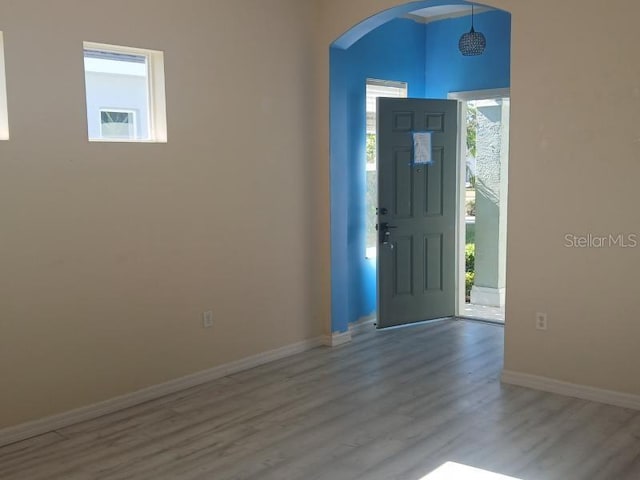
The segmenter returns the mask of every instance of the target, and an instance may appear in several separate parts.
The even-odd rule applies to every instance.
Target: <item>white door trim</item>
[[[510,97],[510,88],[500,88],[498,89],[491,89],[468,91],[449,92],[448,99],[452,99],[461,101],[480,100],[501,98]]]
[[[466,148],[466,102],[474,100],[486,100],[502,98],[510,98],[510,88],[449,92],[447,98],[453,100],[458,100],[459,134],[457,184],[456,233],[456,246],[457,250],[456,261],[456,283],[457,287],[455,317],[462,317],[465,307],[465,240],[462,233],[466,231],[464,208],[466,203],[465,193],[466,189],[466,160],[465,156]]]
[[[465,196],[466,192],[466,111],[467,107],[465,101],[458,100],[458,151],[456,181],[456,231],[455,235],[456,241],[456,260],[455,267],[456,289],[455,296],[456,298],[454,316],[458,317],[462,316],[465,306],[465,241],[466,223],[465,208],[466,200]]]

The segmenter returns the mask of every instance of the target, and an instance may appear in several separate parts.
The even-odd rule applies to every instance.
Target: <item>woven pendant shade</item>
[[[474,11],[472,5],[472,22],[471,29],[469,32],[462,35],[459,41],[459,49],[463,56],[475,56],[482,55],[486,47],[486,39],[484,34],[475,31],[474,26]]]

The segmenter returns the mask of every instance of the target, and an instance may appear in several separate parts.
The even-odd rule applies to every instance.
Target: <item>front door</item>
[[[458,103],[450,100],[401,99],[379,98],[378,103],[378,267],[378,328],[383,328],[455,315],[456,257],[456,194],[458,147]],[[431,132],[431,161],[427,164],[416,163],[414,156],[414,132]]]

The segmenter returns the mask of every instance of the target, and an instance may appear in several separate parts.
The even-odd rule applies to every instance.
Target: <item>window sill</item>
[[[90,138],[87,140],[91,143],[114,143],[137,144],[164,144],[168,143],[167,140],[140,140],[134,139],[130,140],[126,139],[114,139],[94,138]]]

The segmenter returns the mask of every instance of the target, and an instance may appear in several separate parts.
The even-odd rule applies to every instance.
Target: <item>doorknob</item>
[[[380,244],[385,245],[389,245],[393,248],[393,244],[390,244],[389,239],[391,234],[389,230],[398,228],[397,226],[391,225],[387,222],[383,222],[375,226],[378,231]]]
[[[379,228],[377,224],[376,227],[380,231],[387,231],[390,229],[395,229],[399,227],[392,225],[391,224],[390,226],[388,222],[383,222],[379,224]]]

